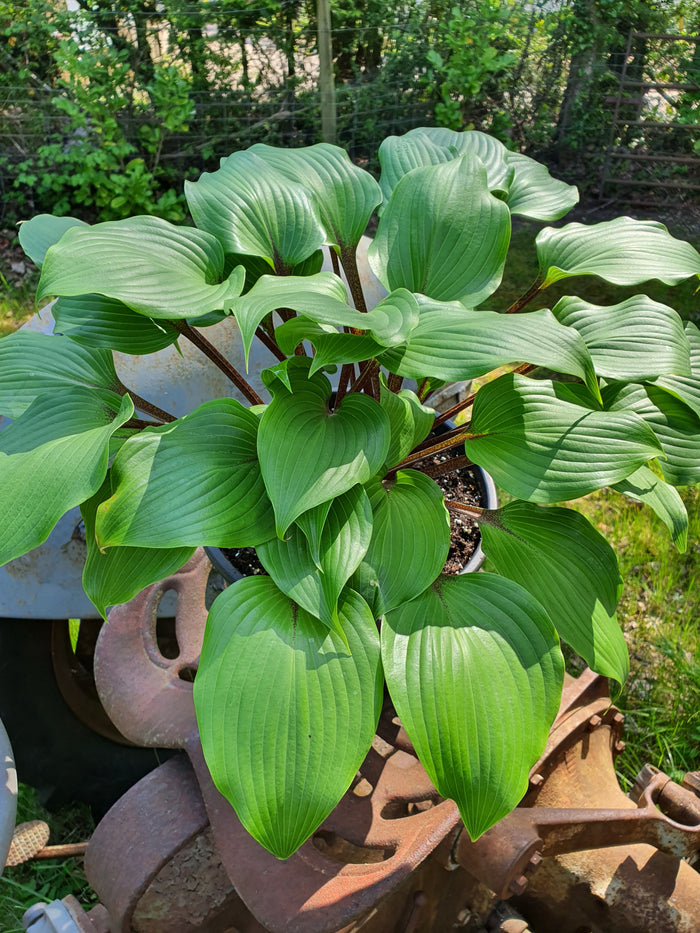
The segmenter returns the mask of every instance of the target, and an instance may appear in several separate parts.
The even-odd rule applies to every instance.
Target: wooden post
[[[331,19],[330,0],[317,0],[317,9],[318,31],[317,35],[320,71],[319,78],[322,138],[324,142],[335,143],[336,139],[336,108],[332,54]]]

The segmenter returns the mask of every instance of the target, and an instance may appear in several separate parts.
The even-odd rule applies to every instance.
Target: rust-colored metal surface
[[[520,807],[473,844],[463,832],[457,841],[455,855],[462,865],[503,896],[514,895],[514,902],[539,933],[658,933],[696,933],[700,927],[700,875],[679,857],[700,851],[700,813],[691,775],[683,788],[655,769],[645,769],[640,778],[635,802],[621,791],[614,770],[614,757],[620,753],[622,718],[603,693],[605,681],[588,672],[577,681],[569,682],[545,752],[531,772],[530,788]],[[529,859],[534,858],[536,865],[528,870]]]
[[[185,845],[207,828],[208,818],[188,761],[184,756],[175,756],[138,782],[111,808],[99,824],[89,843],[85,859],[85,872],[89,882],[98,893],[111,918],[112,933],[130,933],[134,914],[139,901],[158,874]]]
[[[373,746],[350,790],[318,831],[289,859],[281,863],[246,834],[231,807],[214,787],[202,756],[192,701],[192,678],[197,666],[206,617],[203,603],[210,563],[200,550],[181,572],[113,611],[98,640],[94,671],[102,702],[121,733],[137,744],[184,748],[191,762],[162,766],[132,789],[99,826],[85,859],[89,878],[109,912],[113,931],[153,933],[158,929],[181,933],[197,930],[226,931],[228,922],[240,933],[440,933],[451,928],[484,933],[481,923],[498,898],[513,898],[537,933],[567,933],[589,928],[597,933],[690,933],[700,927],[700,875],[678,858],[700,851],[700,776],[689,775],[683,787],[654,770],[642,774],[635,801],[623,794],[614,775],[614,758],[622,749],[622,717],[610,704],[605,680],[589,671],[565,684],[560,711],[543,754],[530,773],[530,786],[521,806],[473,844],[462,829],[454,803],[439,799],[390,706],[385,707]],[[159,600],[168,589],[177,592],[176,651],[164,651],[156,617]],[[180,881],[189,872],[193,879],[193,914],[188,919]],[[607,926],[595,926],[591,911],[604,915]],[[635,922],[620,919],[626,911]]]

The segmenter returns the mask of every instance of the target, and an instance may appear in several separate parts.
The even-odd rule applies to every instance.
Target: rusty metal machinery
[[[183,750],[131,788],[103,818],[88,846],[84,869],[102,904],[80,918],[77,929],[99,933],[440,933],[452,930],[482,933],[696,933],[700,927],[700,874],[686,861],[700,852],[700,775],[688,775],[681,786],[649,767],[642,772],[632,797],[623,794],[614,775],[614,758],[622,749],[623,718],[608,700],[607,681],[589,671],[566,683],[559,712],[543,755],[531,771],[530,788],[520,806],[475,843],[468,840],[453,802],[438,797],[391,708],[386,705],[372,749],[347,794],[318,831],[288,861],[278,861],[250,837],[212,783],[201,753],[191,691],[206,617],[205,594],[210,566],[201,550],[182,571],[114,610],[97,643],[94,674],[103,704],[119,731],[135,744]],[[168,589],[177,593],[176,650],[164,650],[157,615],[158,603]]]

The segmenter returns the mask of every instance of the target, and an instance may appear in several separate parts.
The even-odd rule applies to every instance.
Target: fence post
[[[335,143],[336,139],[336,103],[335,99],[332,50],[330,0],[317,0],[317,9],[318,31],[317,35],[320,73],[319,78],[322,138],[324,142]]]

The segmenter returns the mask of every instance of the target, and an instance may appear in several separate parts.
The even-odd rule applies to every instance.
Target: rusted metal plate
[[[207,827],[208,819],[192,770],[185,756],[175,756],[137,783],[111,808],[95,830],[85,855],[85,874],[109,913],[112,933],[131,933],[131,921],[140,899],[156,876],[178,851]]]

